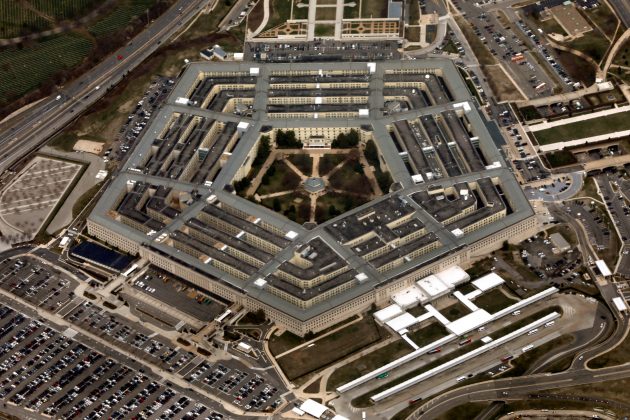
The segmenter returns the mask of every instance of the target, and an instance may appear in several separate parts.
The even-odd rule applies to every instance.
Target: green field
[[[630,129],[630,112],[624,112],[602,117],[563,125],[540,131],[533,133],[537,141],[540,145],[566,141],[611,133]]]
[[[75,19],[85,15],[95,8],[103,4],[102,0],[29,0],[29,2],[35,9],[48,16],[60,20]]]
[[[387,332],[383,329],[376,325],[372,316],[368,315],[361,320],[337,331],[318,340],[314,341],[313,346],[309,346],[296,350],[277,359],[277,361],[289,379],[293,380],[330,364],[371,344],[387,336]]]
[[[50,29],[51,23],[44,18],[33,11],[26,8],[18,1],[14,0],[0,0],[0,38],[10,38]]]
[[[125,28],[134,18],[145,14],[147,9],[151,8],[155,4],[156,0],[120,0],[119,5],[110,13],[89,28],[90,33],[98,37],[109,34],[112,32]]]
[[[0,51],[0,99],[0,105],[7,99],[21,95],[39,86],[43,82],[48,79],[58,71],[76,66],[85,58],[92,48],[92,42],[86,38],[77,34],[65,34],[51,37],[28,48],[8,48]]]

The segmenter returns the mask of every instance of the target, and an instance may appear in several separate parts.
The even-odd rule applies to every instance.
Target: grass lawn
[[[439,311],[447,318],[451,322],[469,314],[471,311],[463,304],[458,299],[455,303]]]
[[[313,163],[313,159],[310,155],[306,154],[292,154],[288,156],[288,160],[296,166],[303,174],[307,176],[311,176],[312,172]]]
[[[407,27],[405,31],[405,38],[410,42],[420,42],[421,28],[416,26],[417,27]]]
[[[277,361],[290,381],[322,368],[386,337],[388,333],[376,324],[372,316],[368,315],[361,320],[314,342],[314,346],[299,349],[277,359]]]
[[[293,14],[292,18],[295,20],[302,19],[307,19],[308,17],[308,7],[297,7],[297,4],[301,1],[297,0],[296,0],[293,6]],[[305,3],[308,4],[308,2]]]
[[[621,402],[627,401],[628,397],[628,390],[630,386],[630,379],[620,379],[618,380],[601,382],[589,384],[570,387],[557,388],[541,391],[541,393],[550,394],[556,394],[582,396],[587,395],[590,397],[600,397],[606,399],[612,399]]]
[[[605,367],[621,365],[630,361],[630,336],[629,336],[615,348],[610,351],[599,356],[593,359],[588,362],[588,368],[597,369]]]
[[[458,406],[451,409],[436,419],[439,420],[464,419],[473,419],[485,409],[488,405],[488,403],[483,402],[479,403],[469,403]]]
[[[569,335],[562,335],[523,354],[509,362],[513,367],[501,375],[497,375],[494,377],[516,377],[525,374],[531,365],[555,349],[566,345],[573,342],[574,340],[573,336]]]
[[[386,18],[388,14],[388,3],[384,1],[380,0],[357,0],[361,2],[361,10],[362,18]]]
[[[569,47],[577,50],[592,58],[594,60],[599,63],[603,58],[610,44],[610,43],[598,30],[594,28],[593,31],[587,33],[583,36],[572,41],[565,45]]]
[[[493,314],[517,302],[510,298],[503,293],[500,287],[499,287],[482,294],[473,301],[478,307],[485,310],[491,314]]]
[[[78,139],[75,133],[64,132],[59,134],[52,138],[52,139],[47,145],[55,148],[62,151],[67,152],[72,152],[74,144],[78,141]]]
[[[81,211],[85,208],[98,192],[102,186],[102,183],[98,183],[89,189],[82,195],[80,196],[74,204],[72,210],[72,217],[74,218],[78,216]]]
[[[630,39],[625,41],[625,42],[618,51],[618,52],[613,61],[614,64],[622,65],[626,66],[630,66]]]
[[[293,193],[282,195],[277,197],[279,208],[274,207],[275,198],[268,198],[261,201],[261,204],[266,207],[284,215],[288,218],[300,224],[304,223],[309,220],[310,214],[310,202],[308,196],[301,192],[293,192]]]
[[[337,171],[329,179],[331,187],[337,189],[346,191],[357,194],[366,195],[372,194],[372,190],[369,182],[366,176],[362,173],[357,172],[354,167],[359,161],[349,160]]]
[[[596,8],[585,10],[584,14],[603,31],[605,35],[612,39],[613,39],[617,28],[618,20],[615,15],[610,9],[605,2],[600,2]],[[623,26],[620,31],[623,32]]]
[[[411,332],[407,334],[410,339],[420,347],[423,347],[435,341],[448,335],[448,331],[446,329],[441,323],[437,322],[432,322],[432,323],[424,327]]]
[[[333,36],[335,28],[334,24],[315,24],[315,35],[318,36],[322,37],[327,36]]]
[[[337,216],[342,213],[357,207],[369,201],[369,199],[365,196],[359,196],[344,194],[333,192],[327,192],[325,195],[318,197],[317,201],[316,214],[315,218],[317,223],[322,223],[325,221]]]
[[[346,159],[347,155],[343,154],[325,154],[320,158],[319,163],[319,173],[321,177],[329,173],[333,168]]]
[[[595,82],[596,71],[595,67],[588,61],[569,52],[556,49],[553,49],[554,53],[563,67],[571,78],[578,81],[587,86],[591,85]]]
[[[291,0],[270,0],[270,15],[267,26],[266,25],[265,29],[269,29],[284,23],[290,18],[291,4]]]
[[[360,1],[356,1],[356,5],[353,7],[348,6],[344,6],[343,18],[346,19],[354,19],[359,17],[359,5]]]
[[[409,344],[401,338],[366,355],[337,369],[331,375],[327,383],[327,390],[332,391],[338,387],[374,370],[403,356],[412,352],[413,350]]]
[[[568,150],[561,150],[544,154],[544,157],[549,165],[554,168],[565,166],[577,163],[577,158]]]
[[[630,112],[624,112],[592,119],[563,125],[544,130],[538,131],[534,133],[537,142],[542,145],[588,137],[626,130],[630,129]]]
[[[263,195],[284,191],[294,190],[300,184],[300,177],[281,160],[276,160],[270,167],[262,180],[257,192],[258,194]]]
[[[322,21],[335,20],[336,16],[336,7],[317,7],[316,10],[316,20],[318,21]]]
[[[482,70],[486,76],[490,87],[500,100],[519,100],[523,99],[521,94],[499,65],[492,66],[482,66]]]

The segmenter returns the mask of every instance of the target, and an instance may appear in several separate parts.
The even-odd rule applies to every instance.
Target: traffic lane
[[[467,387],[457,389],[432,400],[428,402],[429,406],[423,406],[409,417],[414,419],[427,418],[434,418],[455,407],[467,402],[481,402],[499,400],[518,400],[527,398],[528,394],[546,389],[567,387],[620,379],[630,378],[630,366],[615,366],[594,371],[588,370],[577,370],[555,374],[534,375],[527,377],[502,379],[485,383],[471,385]]]
[[[105,94],[108,89],[120,81],[124,76],[158,48],[162,41],[175,32],[182,23],[187,21],[195,15],[204,3],[211,0],[181,0],[153,23],[150,28],[161,28],[156,30],[151,29],[141,33],[134,40],[136,45],[135,50],[127,50],[125,46],[122,51],[130,51],[126,60],[122,60],[116,68],[110,70],[111,64],[106,60],[95,67],[93,71],[87,75],[81,80],[71,85],[77,92],[73,101],[64,103],[53,112],[49,112],[35,128],[28,123],[19,125],[24,130],[21,135],[17,135],[9,130],[5,133],[0,134],[0,145],[6,153],[0,160],[0,172],[4,171],[20,157],[38,146],[40,142],[48,138],[68,123],[89,106]],[[178,6],[184,8],[182,19],[175,19]],[[37,115],[42,110],[38,107],[34,107],[30,110]],[[93,90],[92,84],[100,87],[94,94],[90,95]],[[18,142],[20,137],[28,137],[28,141]],[[146,45],[138,45],[148,37]],[[87,92],[89,102],[82,99]],[[86,87],[80,87],[87,79],[88,83]],[[109,78],[109,81],[102,81],[103,78]]]

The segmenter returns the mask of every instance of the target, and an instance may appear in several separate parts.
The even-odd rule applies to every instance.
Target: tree
[[[263,164],[271,153],[270,139],[269,136],[262,136],[259,143],[257,152],[256,156],[253,161],[253,166],[259,166]]]
[[[373,140],[369,140],[366,142],[364,154],[366,159],[370,165],[377,167],[381,163],[379,162],[378,151],[375,143]]]
[[[303,143],[297,139],[294,130],[285,131],[279,130],[276,134],[276,144],[278,148],[288,149],[300,149],[303,147]]]
[[[281,203],[278,197],[274,197],[273,202],[273,210],[277,212],[279,212],[281,209]]]
[[[352,129],[349,133],[345,134],[346,133],[340,133],[335,140],[334,139],[330,147],[335,148],[349,148],[356,147],[359,142],[359,134],[356,130]]]

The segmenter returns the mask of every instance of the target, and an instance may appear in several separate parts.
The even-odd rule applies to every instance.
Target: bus
[[[471,338],[467,338],[467,339],[460,341],[459,344],[461,346],[471,343],[472,339]]]

